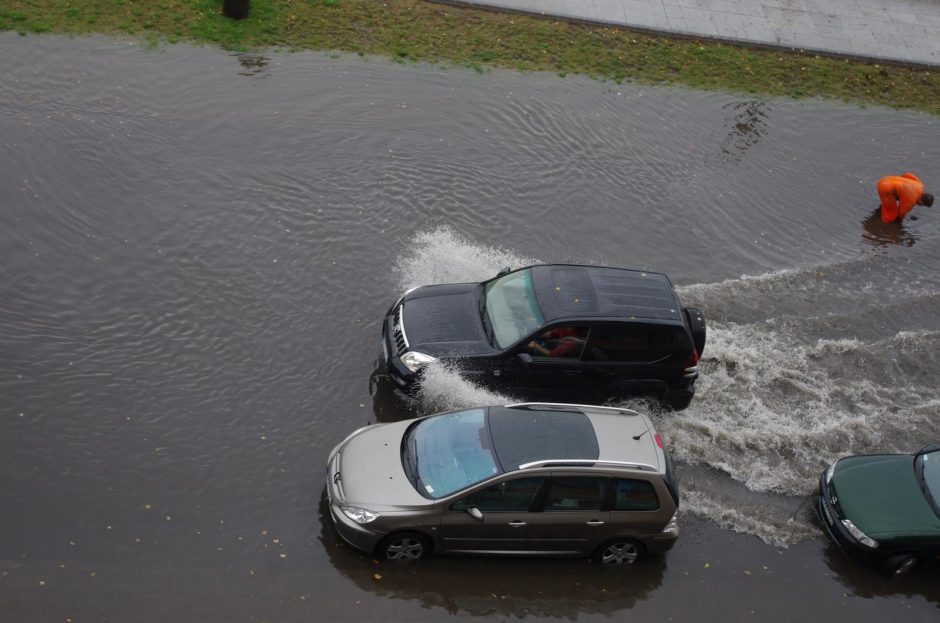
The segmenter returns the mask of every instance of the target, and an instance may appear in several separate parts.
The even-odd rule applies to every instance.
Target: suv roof
[[[507,470],[547,466],[590,466],[603,464],[625,468],[661,472],[665,470],[655,438],[656,433],[647,417],[633,410],[611,407],[547,403],[522,403],[490,408],[490,423],[497,455]],[[506,414],[511,417],[501,418],[499,413],[508,410],[530,410],[531,418],[521,418],[519,413]],[[516,431],[525,431],[528,435],[516,435]]]
[[[620,268],[557,264],[531,266],[532,283],[540,306],[547,322],[572,317],[616,317],[641,318],[682,323],[681,309],[669,278],[661,273]]]

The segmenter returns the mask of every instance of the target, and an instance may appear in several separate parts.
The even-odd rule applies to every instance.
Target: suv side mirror
[[[469,515],[474,519],[480,522],[484,522],[484,517],[482,512],[476,507],[468,507],[466,511],[468,515]]]
[[[525,352],[522,352],[518,354],[517,353],[516,358],[522,365],[527,367],[531,365],[533,360],[530,354]]]

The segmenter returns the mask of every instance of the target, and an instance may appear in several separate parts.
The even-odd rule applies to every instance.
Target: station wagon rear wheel
[[[421,534],[412,532],[404,532],[391,535],[382,540],[377,548],[377,555],[384,560],[402,562],[418,560],[430,553],[431,547],[429,539]]]
[[[642,543],[629,539],[618,539],[606,543],[597,549],[594,556],[596,561],[608,566],[618,566],[634,564],[645,556],[645,548]]]

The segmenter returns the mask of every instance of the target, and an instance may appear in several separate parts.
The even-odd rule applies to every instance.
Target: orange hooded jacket
[[[878,180],[877,188],[881,203],[881,220],[885,223],[889,223],[904,217],[922,197],[924,185],[914,174],[907,172],[900,176],[886,176]]]

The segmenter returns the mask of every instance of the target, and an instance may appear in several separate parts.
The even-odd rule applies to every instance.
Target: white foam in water
[[[831,309],[862,306],[901,297],[935,296],[935,286],[909,282],[869,282],[870,268],[862,269],[866,282],[843,283],[853,276],[851,266],[808,271],[785,270],[757,276],[678,288],[685,303],[702,307],[710,325],[696,397],[690,408],[680,413],[652,413],[679,464],[699,465],[718,475],[712,480],[691,482],[683,491],[683,511],[699,514],[733,530],[748,533],[781,547],[819,534],[804,514],[787,513],[779,500],[810,499],[821,471],[833,460],[852,453],[909,452],[940,438],[940,403],[935,372],[940,351],[940,333],[931,330],[901,331],[874,341],[799,336],[793,304],[813,305],[828,297]],[[397,264],[402,290],[423,284],[481,281],[507,266],[515,268],[539,262],[504,249],[477,244],[445,227],[417,234]],[[426,412],[486,404],[501,404],[516,400],[476,387],[442,365],[430,366],[421,390]],[[864,289],[882,290],[877,298],[858,294]]]
[[[709,519],[721,526],[739,532],[753,535],[777,547],[784,548],[793,543],[815,537],[820,531],[801,517],[782,516],[766,509],[749,509],[733,508],[723,504],[724,500],[717,498],[709,491],[700,491],[686,487],[681,491],[682,512],[690,512]]]

